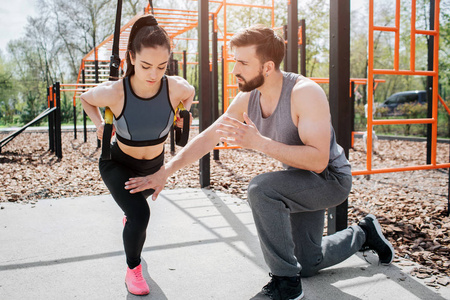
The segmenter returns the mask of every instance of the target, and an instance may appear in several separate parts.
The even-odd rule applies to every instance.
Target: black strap
[[[110,60],[110,81],[114,81],[117,80],[119,73],[120,62],[121,62],[119,54],[120,31],[121,25],[121,23],[122,0],[118,0],[116,15],[114,35],[113,41],[112,54]]]
[[[189,138],[190,124],[190,113],[186,110],[180,110],[180,117],[183,118],[183,127],[182,129],[175,126],[175,130],[176,134],[175,140],[177,145],[183,147],[187,144]]]
[[[110,73],[109,80],[114,81],[118,80],[120,63],[119,49],[121,21],[122,0],[118,0],[116,15],[115,26],[113,41],[112,54],[110,58]],[[106,107],[105,112],[105,123],[103,135],[102,140],[102,151],[101,158],[104,160],[111,160],[111,149],[110,145],[113,125],[112,124],[112,113],[108,107]]]
[[[151,0],[149,0],[149,3],[151,10],[153,16],[154,14],[153,2],[152,4],[153,1]]]

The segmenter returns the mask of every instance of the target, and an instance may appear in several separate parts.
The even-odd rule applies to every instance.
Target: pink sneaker
[[[149,294],[149,288],[142,274],[142,266],[140,265],[132,269],[131,269],[127,267],[127,271],[125,281],[128,290],[131,294],[138,295],[145,295]]]

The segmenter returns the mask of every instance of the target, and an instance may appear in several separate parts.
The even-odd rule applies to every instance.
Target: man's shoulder
[[[320,94],[324,94],[324,91],[321,86],[314,81],[308,78],[301,75],[297,78],[297,80],[293,89],[293,94]]]

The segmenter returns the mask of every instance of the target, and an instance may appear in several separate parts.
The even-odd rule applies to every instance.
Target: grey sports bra
[[[124,105],[121,113],[117,118],[113,118],[116,131],[117,139],[124,144],[131,146],[147,146],[160,144],[166,140],[174,119],[174,111],[169,98],[168,80],[165,75],[161,81],[160,88],[156,95],[150,98],[142,98],[136,95],[133,90],[130,83],[129,77],[123,78],[124,90]]]

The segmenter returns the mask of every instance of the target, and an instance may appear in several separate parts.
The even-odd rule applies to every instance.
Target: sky
[[[2,4],[0,7],[0,48],[3,53],[5,53],[6,45],[10,40],[19,38],[25,35],[25,27],[27,23],[27,16],[36,16],[36,6],[37,0],[2,0]]]
[[[37,0],[2,0],[2,4],[0,7],[0,48],[2,53],[4,53],[8,42],[13,39],[16,39],[24,36],[25,32],[25,27],[27,23],[27,16],[37,16]],[[351,0],[352,9],[359,7],[368,0]]]

